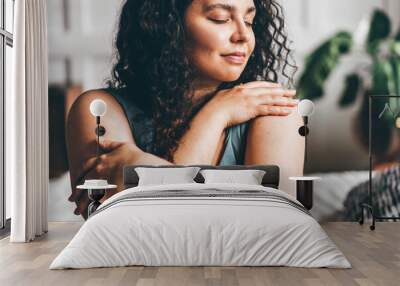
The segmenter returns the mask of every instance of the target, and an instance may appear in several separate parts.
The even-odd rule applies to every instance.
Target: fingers
[[[93,169],[96,165],[97,161],[97,157],[91,157],[82,164],[82,173],[84,177],[91,169]]]
[[[250,88],[264,87],[269,88],[276,87],[274,88],[282,87],[281,84],[272,82],[264,81],[252,81],[247,83],[241,84],[241,87]]]
[[[88,197],[87,191],[85,191],[84,194],[79,201],[77,209],[79,212],[79,214],[81,214],[85,216],[87,216],[87,212],[88,206],[90,201]]]
[[[288,97],[279,96],[275,95],[261,95],[257,97],[257,100],[258,104],[265,104],[270,105],[281,106],[296,107],[298,104],[299,100]]]
[[[258,108],[258,115],[261,116],[287,116],[293,112],[294,110],[294,108],[288,107],[274,106],[268,105],[259,105]]]
[[[106,152],[110,152],[119,147],[123,144],[124,144],[124,142],[114,141],[105,139],[100,141],[100,147]]]
[[[100,160],[98,164],[92,169],[87,173],[85,177],[88,179],[108,178],[111,176],[115,166],[107,158],[108,154],[103,154],[100,156]]]
[[[85,161],[80,167],[81,170],[78,171],[79,177],[75,182],[75,186],[78,185],[83,184],[85,179],[90,179],[107,178],[111,176],[113,171],[116,169],[115,162],[113,163],[108,157],[111,155],[107,154],[103,154],[99,156],[99,160],[97,160],[97,157],[92,157]],[[87,191],[85,190],[75,188],[72,193],[68,199],[76,202],[78,206],[73,213],[85,215],[89,201],[87,197]],[[110,152],[122,145],[125,142],[121,142],[109,140],[100,140],[100,147],[106,152]]]
[[[271,88],[261,87],[257,87],[255,88],[250,88],[243,91],[244,94],[252,96],[266,95],[275,96],[280,96],[293,98],[296,94],[296,90],[290,90],[282,88]]]
[[[78,190],[80,191],[79,194],[75,200],[74,200],[77,206],[74,211],[74,214],[77,215],[81,214],[84,215],[86,211],[90,201],[89,200],[87,190]]]
[[[84,192],[83,191],[80,197],[76,202],[77,207],[75,208],[74,213],[75,215],[79,215],[80,213],[86,220],[88,206],[90,202],[87,191]]]
[[[277,89],[274,92],[280,93],[282,97],[283,96],[288,96],[292,97],[296,95],[296,90],[286,89],[281,85],[282,84],[272,82],[264,81],[253,81],[243,84],[239,85],[240,87],[248,89],[255,89],[254,92],[249,93],[251,94],[255,94],[260,92],[264,92],[268,93],[273,89]]]

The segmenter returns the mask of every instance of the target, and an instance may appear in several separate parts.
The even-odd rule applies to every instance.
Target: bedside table
[[[117,186],[108,184],[106,180],[98,179],[100,180],[85,180],[85,184],[77,186],[76,188],[86,190],[88,191],[88,196],[91,202],[88,207],[88,217],[90,217],[96,210],[101,204],[100,201],[105,194],[107,190],[117,188]]]
[[[312,177],[303,176],[299,177],[289,177],[290,180],[292,180],[296,181],[296,199],[303,204],[306,209],[310,210],[313,206],[313,181],[321,179],[320,177]]]

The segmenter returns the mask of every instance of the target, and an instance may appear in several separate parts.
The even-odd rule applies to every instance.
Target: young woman
[[[69,199],[77,204],[76,214],[81,214],[86,218],[88,199],[86,193],[74,188],[85,179],[105,177],[110,182],[118,185],[117,191],[122,191],[122,167],[129,164],[210,164],[215,165],[238,164],[276,164],[280,166],[282,184],[291,175],[303,175],[304,139],[296,132],[303,122],[296,112],[295,90],[286,89],[278,83],[278,76],[282,75],[291,81],[288,71],[292,66],[288,60],[290,50],[287,45],[281,8],[274,0],[127,0],[122,7],[116,41],[116,61],[108,88],[86,92],[77,99],[70,111],[67,126],[67,143],[72,190],[72,194]],[[100,162],[96,162],[95,149],[95,121],[89,111],[89,105],[95,98],[101,98],[108,104],[108,111],[101,121],[107,131],[101,142],[102,152]]]

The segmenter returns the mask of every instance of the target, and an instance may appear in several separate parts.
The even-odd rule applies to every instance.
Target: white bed
[[[209,184],[189,183],[181,184],[133,187],[115,195],[104,202],[92,217],[87,220],[72,240],[50,265],[50,269],[108,267],[135,265],[158,266],[279,266],[351,268],[350,263],[327,235],[317,222],[295,199],[283,192],[273,188],[255,185],[233,184]]]

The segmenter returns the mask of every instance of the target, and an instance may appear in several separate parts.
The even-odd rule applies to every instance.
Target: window
[[[10,199],[10,194],[6,193],[5,187],[5,157],[4,159],[5,151],[4,149],[5,145],[5,129],[6,125],[4,121],[5,117],[5,98],[11,91],[11,78],[10,76],[13,63],[12,62],[13,34],[14,8],[14,0],[0,0],[0,230],[0,237],[5,230],[5,226],[9,226],[10,209],[9,205]]]

